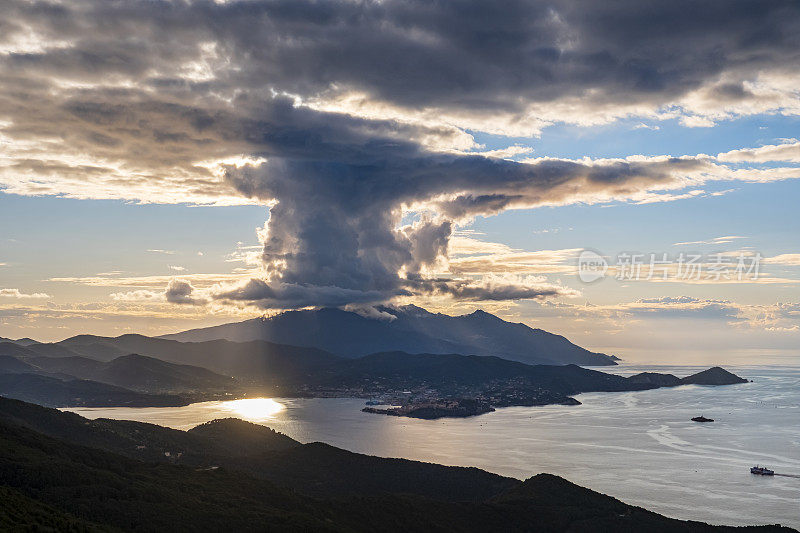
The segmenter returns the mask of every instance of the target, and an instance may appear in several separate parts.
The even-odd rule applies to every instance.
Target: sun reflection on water
[[[226,410],[230,411],[234,416],[253,422],[274,419],[277,414],[285,409],[284,405],[270,398],[250,398],[223,402],[222,407]]]

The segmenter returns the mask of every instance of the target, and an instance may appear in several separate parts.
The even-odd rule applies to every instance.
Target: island
[[[522,364],[489,357],[420,355],[386,353],[372,355],[350,363],[346,372],[335,376],[339,385],[346,385],[350,396],[376,398],[380,401],[371,400],[370,405],[377,403],[393,407],[366,407],[361,410],[366,413],[427,419],[475,416],[492,412],[497,408],[514,406],[581,405],[572,395],[587,392],[622,392],[688,385],[705,385],[714,386],[740,384],[748,381],[719,367],[714,367],[683,378],[668,374],[646,372],[627,377],[604,373],[572,365],[555,366]],[[327,395],[347,395],[342,389],[310,387],[306,391],[310,396]],[[693,421],[710,422],[711,418]]]
[[[747,383],[748,381],[720,367],[716,366],[684,378],[681,380],[681,384],[714,385],[730,385],[734,384]]]
[[[364,412],[424,419],[437,419],[445,417],[469,417],[495,411],[493,407],[484,401],[473,399],[465,399],[449,400],[443,399],[430,402],[410,402],[397,407],[382,408],[366,407],[361,410]]]

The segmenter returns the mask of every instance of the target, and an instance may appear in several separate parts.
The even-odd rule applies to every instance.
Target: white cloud
[[[163,292],[152,291],[148,290],[140,289],[132,291],[112,293],[109,295],[112,300],[123,302],[142,302],[165,301]]]
[[[5,297],[19,299],[45,299],[52,298],[48,294],[42,293],[32,293],[30,294],[21,292],[18,288],[2,288],[0,291],[0,297]]]
[[[99,287],[126,287],[146,289],[160,289],[167,285],[173,276],[169,275],[139,276],[130,276],[126,277],[116,276],[99,276],[75,277],[59,277],[47,279],[49,281]],[[195,286],[208,287],[220,283],[238,282],[259,274],[258,270],[246,269],[229,274],[215,273],[182,274],[180,278],[188,280]]]
[[[756,148],[748,149],[740,149],[718,154],[717,159],[721,161],[735,163],[749,162],[756,163],[781,162],[800,163],[800,142],[796,139],[786,139],[784,143],[776,145],[767,145]]]
[[[781,254],[776,256],[765,258],[762,261],[769,264],[775,264],[791,266],[800,266],[800,253],[793,254]]]
[[[731,243],[735,240],[744,239],[748,237],[742,236],[731,235],[729,236],[725,236],[717,237],[707,240],[690,241],[673,243],[673,246],[702,245],[715,245]]]

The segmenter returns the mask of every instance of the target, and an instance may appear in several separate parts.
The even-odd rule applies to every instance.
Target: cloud
[[[160,301],[164,300],[164,296],[163,292],[153,291],[142,289],[132,291],[112,293],[109,295],[112,300],[123,302],[137,302]]]
[[[13,288],[2,288],[0,291],[0,297],[3,297],[19,299],[47,299],[52,297],[48,294],[42,293],[33,293],[29,294],[21,292],[19,289]]]
[[[173,271],[178,272],[182,272],[186,271],[186,268],[182,266],[168,265],[168,268]]]
[[[473,253],[469,254],[458,253],[460,249],[451,250],[451,255],[448,262],[449,272],[459,274],[509,273],[524,274],[565,273],[577,273],[577,257],[583,249],[570,249],[527,251],[515,250],[498,243],[484,243],[475,239],[475,243],[469,243],[467,249]],[[485,244],[483,251],[488,253],[480,253],[480,244]]]
[[[184,279],[171,278],[163,290],[136,289],[131,291],[111,293],[110,298],[118,302],[165,303],[181,305],[204,305],[208,303],[207,299],[199,294],[193,285],[188,281]]]
[[[502,159],[526,155],[522,147],[483,152],[468,130],[530,135],[555,122],[590,124],[636,116],[649,120],[676,118],[689,125],[706,125],[732,116],[768,112],[798,114],[798,6],[791,2],[673,2],[645,7],[632,0],[623,3],[510,1],[501,8],[484,3],[270,1],[259,2],[112,3],[88,0],[56,5],[12,0],[4,5],[6,22],[0,40],[0,186],[7,193],[217,205],[256,204],[270,206],[259,252],[239,250],[233,258],[253,267],[257,255],[264,273],[254,280],[225,284],[198,296],[197,275],[179,280],[118,278],[61,278],[57,280],[160,291],[168,302],[194,304],[215,301],[250,302],[262,308],[362,304],[416,294],[492,300],[545,297],[569,292],[522,278],[495,278],[477,265],[441,275],[458,224],[506,210],[568,204],[620,201],[647,203],[710,195],[698,186],[711,181],[770,181],[800,177],[800,167],[744,169],[707,155],[582,159],[530,158],[518,162]],[[518,256],[505,258],[499,273],[530,273],[536,258]]]
[[[545,277],[529,276],[487,274],[476,280],[465,279],[447,280],[423,280],[414,288],[418,291],[427,294],[451,297],[458,300],[475,301],[537,300],[555,296],[566,296],[571,297],[578,296],[580,292],[560,286],[546,283]]]
[[[171,279],[164,293],[164,296],[167,302],[177,304],[201,305],[206,303],[205,298],[194,297],[193,294],[195,290],[191,283],[185,280],[175,279]]]
[[[672,245],[674,246],[701,245],[715,245],[731,243],[735,240],[743,239],[748,238],[743,236],[729,235],[731,236],[723,236],[714,238],[707,240],[690,241],[682,242],[677,242]]]
[[[800,254],[781,254],[779,255],[762,259],[762,262],[770,264],[775,264],[791,266],[800,266]]]
[[[624,307],[626,311],[636,316],[646,317],[659,316],[670,318],[723,319],[730,320],[740,320],[741,308],[727,300],[703,299],[686,296],[676,297],[643,298],[629,304]]]
[[[754,163],[781,162],[800,163],[800,141],[793,139],[787,139],[784,143],[777,145],[767,145],[752,149],[740,149],[718,154],[717,159],[724,162],[741,163]]]
[[[162,289],[173,279],[172,275],[139,276],[121,277],[116,274],[110,275],[99,274],[95,276],[77,277],[62,277],[50,278],[46,281],[98,287],[128,287],[144,289]],[[216,284],[236,282],[245,280],[250,276],[256,275],[256,270],[246,270],[229,274],[219,273],[182,274],[181,278],[190,281],[194,286],[209,287]]]
[[[148,249],[147,252],[154,253],[169,255],[173,255],[177,252],[171,250],[157,249]]]
[[[598,305],[548,301],[527,303],[526,308],[528,316],[535,318],[545,318],[564,321],[590,321],[596,326],[601,323],[604,328],[641,328],[641,321],[652,321],[657,325],[659,321],[690,320],[718,321],[740,329],[762,330],[774,333],[792,333],[800,323],[800,303],[792,302],[781,302],[767,305],[747,304],[729,300],[700,298],[686,295],[642,298],[631,302]],[[663,331],[660,326],[657,331]]]

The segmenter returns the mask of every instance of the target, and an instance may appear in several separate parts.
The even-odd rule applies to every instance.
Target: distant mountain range
[[[399,351],[376,353],[353,359],[340,357],[316,348],[287,346],[263,341],[235,342],[224,340],[185,342],[134,335],[111,337],[80,335],[55,344],[34,344],[24,347],[11,343],[0,343],[0,394],[52,406],[177,405],[233,394],[243,393],[294,396],[342,396],[400,398],[403,391],[413,391],[413,398],[477,398],[496,407],[516,405],[576,404],[571,395],[584,392],[640,390],[693,383],[719,385],[746,381],[718,367],[683,379],[667,374],[645,373],[627,378],[574,365],[531,365],[498,357],[452,354],[411,354]]]
[[[63,357],[52,357],[42,356],[27,358],[26,362],[46,372],[66,374],[82,379],[97,381],[127,388],[136,391],[153,393],[199,391],[221,391],[233,389],[233,379],[200,367],[188,365],[180,365],[137,354],[130,354],[105,362],[81,356]]]
[[[564,337],[518,323],[507,322],[492,314],[482,311],[460,316],[452,316],[430,312],[415,306],[379,308],[380,317],[369,317],[335,308],[286,312],[272,317],[262,317],[241,322],[165,335],[160,338],[188,342],[196,342],[223,339],[240,342],[259,340],[288,345],[317,348],[343,357],[354,358],[378,352],[399,351],[414,353],[489,355],[530,364],[614,365],[617,357],[592,352],[574,344]]]
[[[645,373],[627,378],[581,367],[570,361],[615,364],[611,356],[589,352],[559,336],[504,321],[483,311],[456,317],[432,313],[409,305],[399,309],[381,308],[382,320],[336,309],[288,312],[281,315],[168,336],[180,338],[154,338],[133,334],[111,337],[78,335],[53,344],[28,340],[0,342],[0,394],[52,406],[177,405],[234,395],[261,394],[284,396],[326,396],[378,398],[406,403],[444,403],[451,399],[477,399],[483,413],[490,406],[568,404],[579,403],[570,395],[598,391],[628,391],[695,383],[719,385],[746,381],[718,367],[684,379],[665,374]],[[428,346],[438,351],[415,353],[393,350],[364,354],[374,347],[400,345],[412,349]],[[302,344],[298,346],[259,339],[246,340],[254,336],[274,337]],[[225,334],[239,340],[217,339],[192,341]],[[439,352],[454,347],[461,352]],[[313,345],[329,346],[332,352]]]
[[[0,343],[5,342],[10,342],[22,346],[26,346],[32,344],[36,344],[39,342],[30,338],[21,338],[16,340],[8,338],[0,337]]]

